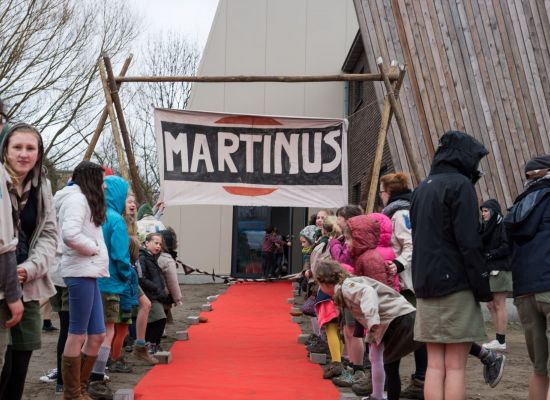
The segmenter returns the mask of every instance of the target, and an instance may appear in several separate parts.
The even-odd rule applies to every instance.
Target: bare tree
[[[160,183],[153,118],[153,107],[165,108],[186,109],[191,91],[191,84],[184,82],[171,82],[169,83],[144,83],[134,86],[128,86],[122,91],[127,108],[130,125],[131,140],[135,156],[139,161],[138,166],[143,188],[149,201],[152,201],[158,192]],[[184,35],[172,32],[160,34],[149,39],[135,62],[140,67],[139,74],[147,75],[191,76],[196,74],[200,54],[196,46],[187,39]]]
[[[138,34],[138,19],[124,1],[108,0],[1,0],[0,6],[0,92],[7,105],[6,114],[12,119],[25,121],[33,124],[43,131],[47,143],[46,154],[54,167],[69,160],[79,153],[91,131],[90,125],[95,122],[104,102],[96,62],[98,56],[103,50],[115,55],[123,53]]]

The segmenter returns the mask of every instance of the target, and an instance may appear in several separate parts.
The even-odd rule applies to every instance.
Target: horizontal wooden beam
[[[288,83],[311,82],[348,81],[383,81],[382,74],[368,73],[366,74],[351,74],[329,75],[307,76],[211,76],[128,76],[130,77],[119,76],[115,78],[117,83],[128,82],[189,82],[212,83],[231,83],[254,82],[273,82]],[[388,75],[389,81],[397,81],[399,73],[393,73]]]

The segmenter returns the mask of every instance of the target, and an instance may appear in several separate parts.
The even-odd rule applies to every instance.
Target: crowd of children
[[[408,398],[464,399],[467,354],[475,355],[482,363],[484,381],[494,388],[502,378],[506,346],[506,297],[513,292],[534,369],[530,382],[529,399],[547,399],[549,366],[547,320],[550,310],[549,246],[550,240],[550,155],[533,158],[525,167],[526,187],[505,217],[498,202],[492,199],[479,206],[474,186],[480,175],[478,167],[487,150],[472,137],[459,131],[443,134],[429,175],[412,193],[406,173],[391,173],[380,178],[380,213],[364,214],[360,206],[348,205],[336,211],[320,210],[300,232],[304,267],[302,284],[307,297],[303,312],[311,318],[313,333],[307,344],[309,352],[329,352],[331,359],[322,376],[371,400]],[[153,366],[158,362],[153,353],[161,349],[161,339],[172,308],[183,301],[176,273],[177,236],[158,220],[159,212],[147,205],[137,208],[127,182],[93,162],[83,161],[75,169],[68,184],[53,197],[42,163],[45,149],[40,134],[32,125],[18,124],[2,129],[0,152],[0,342],[0,399],[21,399],[32,352],[41,347],[41,329],[54,329],[41,323],[40,306],[48,298],[61,323],[57,345],[57,372],[46,378],[57,380],[56,390],[65,399],[112,398],[104,372],[132,372],[122,355],[123,346],[131,337],[135,359]],[[282,274],[277,256],[288,243],[269,227],[262,246],[265,277]],[[486,301],[496,327],[496,338],[481,346],[475,343],[486,339],[480,303]],[[400,359],[414,351],[415,367],[409,387],[401,391]],[[364,361],[367,349],[369,362]]]

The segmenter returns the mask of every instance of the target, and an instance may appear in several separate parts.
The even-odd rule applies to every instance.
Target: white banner
[[[228,114],[160,109],[155,109],[155,125],[161,181],[161,192],[167,206],[198,204],[221,205],[303,207],[339,207],[347,204],[347,120],[299,118]]]

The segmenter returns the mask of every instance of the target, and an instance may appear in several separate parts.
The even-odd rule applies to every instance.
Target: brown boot
[[[80,392],[83,399],[88,400],[94,400],[88,395],[87,390],[89,378],[94,365],[97,358],[97,356],[91,356],[81,353],[81,358],[80,381]]]
[[[146,363],[148,365],[155,365],[159,363],[159,360],[153,356],[149,354],[148,348],[144,346],[138,346],[134,345],[133,351],[132,353],[135,358]]]
[[[81,395],[80,388],[80,380],[81,360],[81,356],[73,357],[68,357],[64,355],[62,357],[62,374],[64,383],[63,400],[84,400]]]

